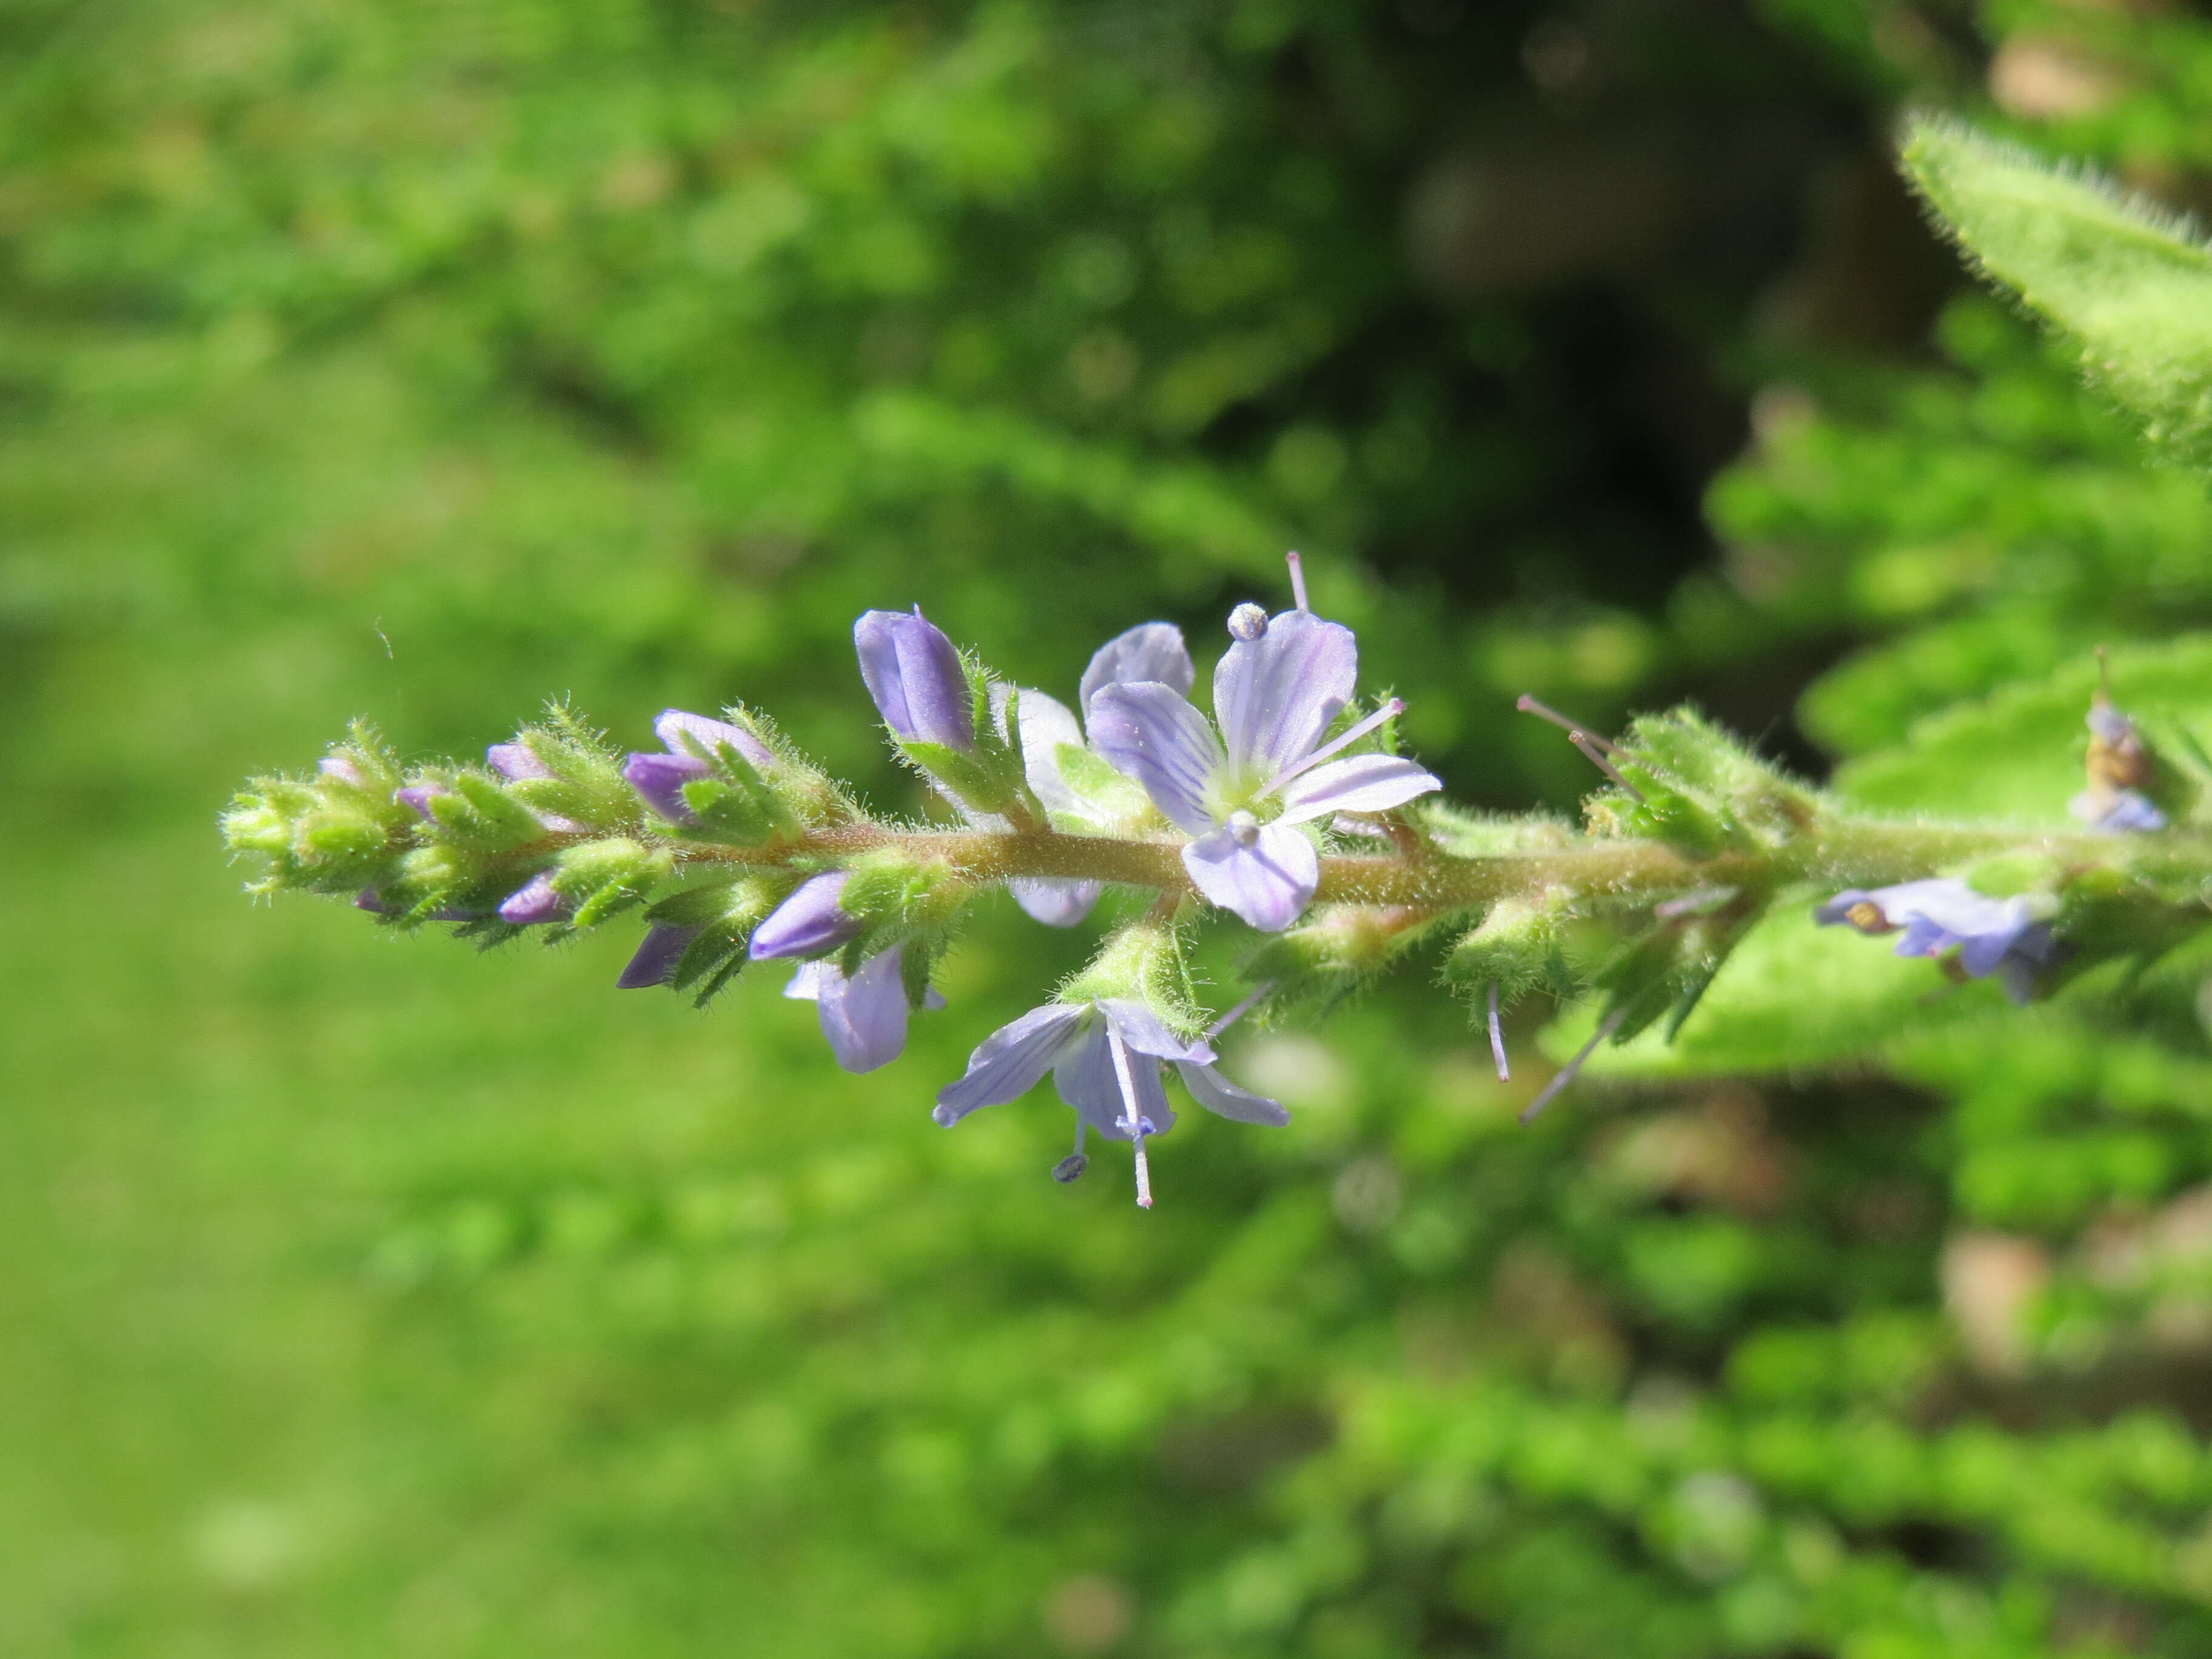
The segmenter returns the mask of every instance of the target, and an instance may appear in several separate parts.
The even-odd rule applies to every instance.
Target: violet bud
[[[347,756],[334,754],[324,757],[319,763],[319,770],[323,775],[359,788],[367,788],[367,782],[356,764]]]
[[[697,820],[681,793],[685,783],[707,777],[711,770],[707,762],[688,755],[635,752],[629,755],[623,769],[623,777],[655,812],[672,823],[689,824]]]
[[[690,757],[694,749],[709,757],[720,747],[726,744],[757,769],[766,769],[773,764],[773,757],[767,746],[750,732],[732,724],[672,708],[664,711],[654,720],[654,732],[672,756]]]
[[[930,743],[967,753],[975,747],[969,687],[957,652],[947,636],[923,617],[918,607],[912,615],[871,610],[854,624],[854,642],[865,684],[886,723],[900,740]]]
[[[501,920],[510,924],[524,926],[556,921],[564,919],[568,910],[568,902],[555,887],[549,873],[541,872],[503,902],[497,911]]]
[[[526,745],[519,742],[490,745],[486,751],[486,760],[490,768],[509,781],[551,778],[554,775],[541,759]]]
[[[452,793],[446,786],[434,783],[425,783],[404,787],[395,792],[395,799],[410,807],[425,822],[435,822],[430,805],[431,800],[436,797]]]
[[[753,960],[818,956],[839,947],[859,935],[865,923],[840,907],[838,901],[851,872],[836,871],[812,878],[801,885],[762,922],[752,936],[748,952]]]
[[[667,983],[672,977],[685,951],[703,929],[701,926],[659,924],[652,927],[617,981],[617,989],[646,988]]]

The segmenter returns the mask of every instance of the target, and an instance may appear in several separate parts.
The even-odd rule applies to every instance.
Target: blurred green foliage
[[[856,611],[915,601],[1020,680],[1064,691],[1098,637],[1151,614],[1210,631],[1293,542],[1461,794],[1565,805],[1587,781],[1558,734],[1506,712],[1528,690],[1595,719],[1689,692],[1871,804],[1946,812],[2048,811],[2072,761],[2089,644],[2112,642],[2122,701],[2186,716],[2212,599],[2203,489],[2074,379],[2072,354],[1983,297],[1957,298],[1883,155],[1895,102],[1933,96],[2187,206],[2203,187],[2212,32],[2182,11],[1768,0],[1756,7],[1260,0],[914,6],[647,0],[126,0],[18,6],[0,24],[0,758],[10,972],[4,1045],[0,1647],[21,1654],[1012,1653],[2001,1656],[2202,1652],[2212,1632],[2208,1056],[2193,961],[2021,1015],[1972,988],[1931,1008],[1925,963],[1879,1008],[1825,995],[1820,953],[1880,948],[1810,927],[1755,981],[1793,1045],[1849,1016],[1848,1040],[1725,1056],[1781,1077],[1583,1091],[1526,1132],[1458,1009],[1412,984],[1322,1029],[1247,1036],[1233,1060],[1297,1112],[1279,1135],[1186,1119],[1148,1218],[1109,1182],[1054,1187],[1061,1119],[1015,1109],[944,1135],[923,1108],[975,1039],[1079,957],[1006,912],[968,943],[899,1066],[848,1079],[764,979],[704,1016],[610,991],[621,942],[485,960],[303,905],[249,912],[209,850],[226,788],[369,713],[409,750],[470,750],[560,692],[641,742],[653,709],[742,695],[894,802],[848,653]],[[1847,1052],[1854,1075],[1787,1079]]]

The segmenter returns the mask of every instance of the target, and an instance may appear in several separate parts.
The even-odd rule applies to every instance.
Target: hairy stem
[[[1563,887],[1589,897],[1630,901],[1690,885],[1810,881],[1840,886],[1884,884],[1929,876],[1963,860],[2002,853],[2045,854],[2067,862],[2095,863],[2110,859],[2121,844],[2111,835],[2039,833],[2002,827],[1856,822],[1813,826],[1772,850],[1729,853],[1700,861],[1655,841],[1593,841],[1557,850],[1472,858],[1424,848],[1418,857],[1376,854],[1323,858],[1316,902],[1455,909]],[[670,838],[665,842],[687,864],[724,863],[757,867],[800,867],[894,847],[920,860],[940,860],[979,883],[1019,877],[1084,879],[1170,891],[1190,890],[1176,842],[1164,840],[963,830],[903,830],[854,824],[752,848]],[[2212,841],[2197,835],[2161,836],[2155,854],[2138,842],[2127,848],[2135,861],[2212,874]]]

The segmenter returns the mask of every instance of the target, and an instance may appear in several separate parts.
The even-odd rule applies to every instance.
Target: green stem
[[[2133,863],[2212,873],[2212,840],[2186,832],[2148,838],[2080,833],[2047,834],[2002,827],[1861,822],[1816,823],[1771,850],[1733,852],[1698,861],[1660,842],[1594,840],[1553,851],[1471,857],[1427,848],[1417,855],[1340,854],[1322,859],[1316,902],[1449,910],[1563,888],[1583,897],[1630,902],[1696,885],[1812,883],[1840,887],[1881,885],[1927,877],[1966,860],[2002,854],[2045,854],[2065,863],[2101,863],[2124,848]],[[963,830],[904,830],[851,824],[753,848],[669,838],[666,843],[684,862],[803,868],[894,847],[921,860],[941,860],[978,883],[1015,878],[1084,879],[1170,891],[1190,890],[1177,841]]]

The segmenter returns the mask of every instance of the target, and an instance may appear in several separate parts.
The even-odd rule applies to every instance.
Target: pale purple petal
[[[1069,786],[1061,773],[1058,752],[1062,747],[1084,748],[1084,737],[1073,713],[1056,699],[1042,692],[1024,687],[1018,692],[1019,732],[1025,775],[1033,792],[1049,811],[1081,814],[1085,805]]]
[[[555,887],[550,873],[541,872],[508,897],[497,909],[501,920],[510,924],[524,926],[551,922],[563,919],[568,912],[568,902]]]
[[[1010,878],[1007,887],[1022,909],[1033,919],[1049,926],[1065,927],[1077,926],[1085,918],[1101,894],[1102,884],[1097,882],[1048,878]]]
[[[653,926],[617,981],[617,988],[644,988],[667,983],[672,977],[683,955],[702,930],[702,927],[659,924]]]
[[[1245,1090],[1227,1081],[1213,1066],[1187,1062],[1177,1064],[1177,1070],[1194,1100],[1202,1107],[1223,1117],[1243,1123],[1278,1127],[1288,1124],[1291,1114],[1278,1103]]]
[[[821,977],[817,999],[819,1025],[840,1066],[849,1073],[866,1073],[888,1063],[901,1054],[908,1034],[908,1005],[902,973],[902,948],[896,947],[869,958],[849,979],[833,967]]]
[[[853,939],[862,931],[865,922],[841,908],[838,901],[851,872],[839,870],[809,878],[761,923],[751,937],[748,952],[753,960],[822,955]]]
[[[452,793],[445,785],[434,783],[426,783],[402,787],[395,792],[395,799],[411,808],[425,821],[435,822],[430,803],[434,798]]]
[[[1054,1083],[1060,1097],[1093,1128],[1109,1139],[1126,1141],[1133,1137],[1122,1124],[1129,1110],[1103,1024],[1092,1026],[1082,1041],[1071,1046],[1054,1067]],[[1166,1133],[1176,1121],[1162,1082],[1159,1060],[1132,1052],[1128,1059],[1139,1118],[1149,1121],[1148,1135]]]
[[[864,614],[855,625],[854,640],[863,679],[884,721],[899,738],[932,743],[967,752],[975,746],[969,685],[957,651],[947,636],[924,618],[917,609],[912,615],[873,610]]]
[[[833,960],[814,960],[799,963],[781,994],[788,1000],[818,1000],[826,982],[842,980],[842,975]]]
[[[1146,1003],[1128,999],[1105,999],[1096,1004],[1109,1025],[1131,1050],[1163,1059],[1209,1063],[1214,1056],[1205,1038],[1186,1040],[1174,1033]]]
[[[1089,714],[1093,745],[1110,764],[1140,783],[1160,811],[1185,832],[1199,834],[1212,827],[1213,820],[1206,803],[1209,787],[1224,763],[1221,745],[1201,713],[1170,687],[1158,683],[1108,685],[1093,696]]]
[[[1351,629],[1295,610],[1273,617],[1260,638],[1235,641],[1215,669],[1212,685],[1216,712],[1231,764],[1265,781],[1310,752],[1352,695],[1357,678],[1357,647]]]
[[[555,775],[537,755],[523,744],[514,742],[492,745],[486,750],[486,760],[491,769],[510,781],[550,778]]]
[[[1086,719],[1094,694],[1107,684],[1153,682],[1165,684],[1181,696],[1187,696],[1194,682],[1195,671],[1180,629],[1172,623],[1156,622],[1139,625],[1116,636],[1093,654],[1079,684],[1079,707]]]
[[[1322,763],[1297,776],[1280,792],[1285,808],[1279,822],[1303,822],[1335,812],[1375,812],[1386,811],[1442,787],[1440,781],[1411,760],[1380,754],[1365,754]]]
[[[769,750],[757,737],[735,725],[671,708],[655,718],[654,734],[672,755],[713,757],[720,745],[727,744],[758,769],[769,766],[773,759]]]
[[[1035,1085],[1059,1059],[1062,1051],[1090,1020],[1091,1010],[1085,1005],[1050,1004],[1031,1010],[992,1033],[971,1054],[963,1077],[941,1089],[932,1116],[937,1123],[949,1127],[975,1109],[1014,1100]]]
[[[1182,860],[1194,884],[1207,900],[1235,914],[1260,931],[1279,932],[1294,922],[1310,901],[1319,878],[1318,857],[1311,843],[1295,830],[1277,823],[1261,828],[1248,846],[1240,842],[1235,830],[1226,826],[1185,845]]]
[[[643,799],[663,818],[682,825],[696,823],[696,817],[681,793],[685,783],[708,777],[711,769],[707,762],[688,755],[632,752],[623,768],[623,777]]]
[[[2010,915],[2005,922],[1960,940],[1960,964],[1971,977],[1983,977],[1993,971],[2034,924],[2026,904],[2015,899],[2008,906]]]

